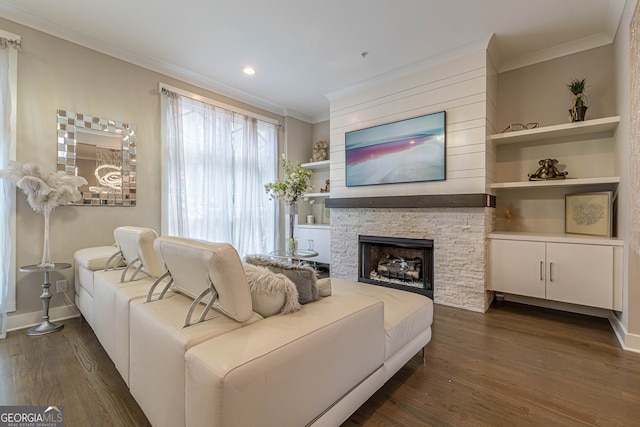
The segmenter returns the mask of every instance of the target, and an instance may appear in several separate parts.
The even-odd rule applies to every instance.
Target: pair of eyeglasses
[[[510,124],[509,126],[502,131],[502,133],[504,133],[508,131],[515,131],[534,129],[539,127],[539,123],[535,122],[524,124],[518,123]]]

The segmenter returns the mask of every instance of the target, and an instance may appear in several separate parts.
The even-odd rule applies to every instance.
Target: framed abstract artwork
[[[446,162],[446,116],[444,111],[345,133],[346,165],[346,187],[445,180]]]
[[[565,232],[567,233],[591,235],[607,237],[611,237],[613,232],[613,191],[600,192],[571,194],[565,195]]]

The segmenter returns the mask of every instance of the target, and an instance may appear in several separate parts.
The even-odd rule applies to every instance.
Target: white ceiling
[[[0,16],[68,40],[269,110],[282,115],[290,115],[311,122],[328,119],[329,105],[326,95],[362,82],[395,69],[443,55],[486,40],[494,33],[500,57],[499,70],[503,71],[613,42],[626,0],[263,0],[178,0],[0,0]],[[258,72],[250,78],[240,71],[246,65],[252,65]]]

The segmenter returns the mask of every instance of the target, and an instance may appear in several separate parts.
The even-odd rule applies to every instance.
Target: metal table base
[[[71,264],[67,263],[55,263],[54,265],[48,266],[31,265],[20,267],[20,271],[33,273],[40,272],[44,273],[44,282],[42,286],[43,291],[40,297],[43,307],[43,317],[41,323],[31,328],[27,331],[27,335],[32,336],[37,336],[51,333],[63,328],[63,323],[59,322],[50,322],[49,317],[49,306],[52,295],[50,291],[49,274],[52,271],[57,271],[67,269],[71,267]]]

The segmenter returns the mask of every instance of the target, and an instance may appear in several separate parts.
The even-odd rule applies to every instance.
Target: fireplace
[[[358,262],[358,281],[370,284],[389,287],[418,293],[433,298],[433,280],[434,276],[433,261],[433,240],[359,235],[358,240],[359,251]]]

